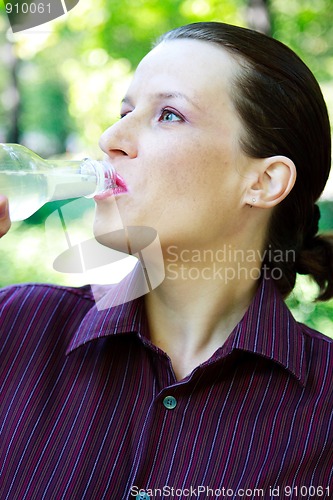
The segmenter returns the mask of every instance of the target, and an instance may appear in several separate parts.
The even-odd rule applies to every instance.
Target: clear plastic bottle
[[[80,161],[70,161],[66,160],[56,161],[43,159],[27,148],[17,144],[0,144],[0,193],[8,196],[10,216],[12,221],[24,220],[33,214],[47,202],[57,200],[80,197],[92,197],[106,190],[116,188],[116,173],[111,164],[107,162],[92,160],[88,158]]]

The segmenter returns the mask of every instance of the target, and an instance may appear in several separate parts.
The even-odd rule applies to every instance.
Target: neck
[[[183,378],[198,365],[209,358],[224,342],[245,313],[256,291],[261,264],[261,255],[259,249],[252,251],[241,249],[230,244],[221,246],[213,252],[205,249],[186,251],[171,247],[164,253],[166,277],[162,284],[145,297],[145,301],[152,342],[167,353],[171,359],[177,380]]]

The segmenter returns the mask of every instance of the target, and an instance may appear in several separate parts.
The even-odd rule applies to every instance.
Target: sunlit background
[[[101,157],[98,141],[100,134],[118,118],[119,105],[135,66],[150,48],[154,39],[168,29],[191,22],[217,20],[249,27],[268,33],[289,45],[304,59],[319,80],[333,120],[333,0],[162,0],[81,0],[74,9],[60,18],[42,26],[16,34],[12,33],[3,5],[0,1],[0,141],[24,144],[45,158],[66,156],[75,159],[89,156],[93,158]],[[54,244],[63,238],[58,227],[45,223],[60,204],[48,204],[24,223],[16,223],[9,234],[1,241],[0,260],[0,282],[2,286],[13,283],[39,281],[77,285],[83,284],[85,277],[58,273],[52,267]],[[288,302],[295,316],[300,320],[333,337],[333,301],[326,303],[312,303],[316,293],[314,285],[304,277],[300,277],[296,288]],[[90,237],[91,220],[93,216],[93,202],[81,199],[80,204],[73,204],[72,216],[68,222],[70,228],[77,227],[75,238],[83,239]],[[333,180],[332,176],[320,204],[322,215],[320,226],[322,231],[333,231]],[[113,280],[119,280],[126,270],[117,275],[118,265],[113,274]]]

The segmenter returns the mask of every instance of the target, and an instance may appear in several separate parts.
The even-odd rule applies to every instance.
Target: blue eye
[[[178,114],[173,111],[167,109],[163,109],[160,115],[159,120],[159,121],[164,122],[179,122],[184,120]]]

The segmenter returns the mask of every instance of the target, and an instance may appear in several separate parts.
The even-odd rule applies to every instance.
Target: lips
[[[125,182],[123,178],[117,173],[116,174],[116,182],[117,188],[121,189],[123,192],[127,192],[128,190]]]
[[[117,173],[116,174],[115,185],[110,188],[106,189],[104,192],[100,193],[93,198],[96,200],[102,200],[112,196],[123,194],[128,192],[127,186],[123,178]]]

